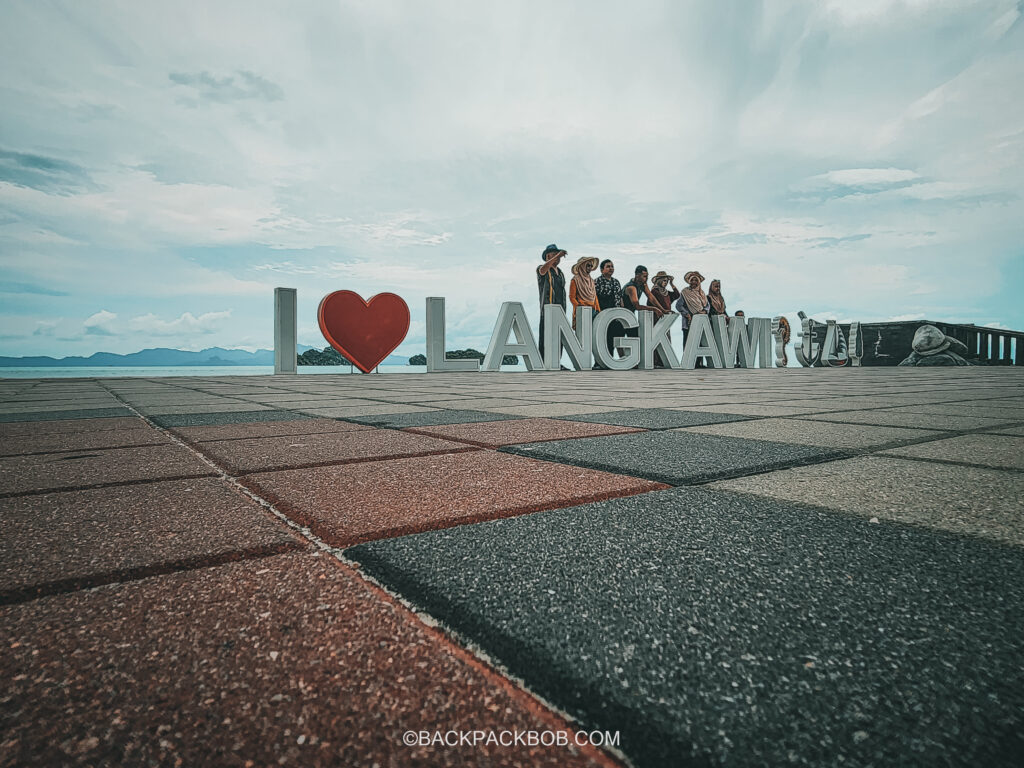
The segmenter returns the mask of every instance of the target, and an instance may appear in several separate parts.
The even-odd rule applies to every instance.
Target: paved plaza
[[[1024,759],[1024,370],[1011,367],[974,367],[266,376],[244,377],[0,380],[0,765],[472,766],[687,766],[823,765],[1020,766]],[[422,733],[569,733],[570,745],[423,742]],[[573,743],[577,732],[618,734],[612,747]]]

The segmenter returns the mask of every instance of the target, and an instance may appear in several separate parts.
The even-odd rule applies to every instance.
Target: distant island
[[[485,354],[469,347],[468,349],[447,351],[445,355],[447,359],[475,359],[483,361]],[[426,357],[422,354],[418,354],[408,358],[408,364],[414,366],[426,366]],[[502,365],[518,365],[518,357],[515,355],[504,355],[502,359]]]
[[[60,358],[45,356],[0,357],[0,367],[169,367],[184,366],[188,367],[209,366],[274,366],[274,350],[261,349],[251,352],[244,350],[213,347],[196,352],[165,348],[155,348],[127,354],[100,352],[87,357],[75,356]],[[348,365],[347,361],[329,347],[322,352],[306,345],[298,345],[299,354],[297,359],[298,365]],[[342,362],[303,362],[303,355],[312,352],[322,356],[329,350]],[[388,365],[405,365],[408,361],[406,357],[391,355],[382,363]]]

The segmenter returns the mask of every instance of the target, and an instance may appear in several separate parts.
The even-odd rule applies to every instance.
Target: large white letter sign
[[[799,315],[801,319],[801,331],[799,335],[801,341],[794,348],[795,355],[799,363],[804,367],[812,367],[816,362],[821,350],[819,345],[815,340],[815,322],[801,311]]]
[[[606,368],[612,370],[628,370],[637,366],[640,360],[640,339],[633,337],[616,337],[612,338],[612,344],[628,350],[627,355],[621,359],[615,359],[613,349],[609,348],[607,341],[607,335],[609,324],[614,321],[618,321],[625,328],[638,328],[638,322],[636,316],[628,310],[620,307],[600,311],[597,315],[597,319],[593,322],[593,352],[597,362]]]
[[[851,362],[851,366],[857,367],[862,365],[863,349],[863,341],[859,321],[851,322],[849,344],[849,357]]]
[[[724,366],[730,368],[738,361],[742,368],[755,368],[755,358],[759,352],[762,367],[770,367],[768,354],[770,343],[771,326],[766,318],[756,318],[732,317],[727,322],[725,316],[717,315],[710,319],[713,333],[722,355]]]
[[[774,355],[776,367],[786,367],[787,362],[787,358],[785,350],[786,346],[781,321],[783,316],[777,316],[771,319],[771,335],[774,340]]]
[[[848,361],[847,344],[845,336],[835,320],[826,320],[826,334],[820,357],[821,366],[836,367],[844,366]]]
[[[680,363],[671,345],[668,335],[675,320],[679,318],[678,313],[666,313],[654,323],[654,312],[641,311],[639,316],[640,324],[640,369],[654,369],[655,354],[660,351],[662,360],[667,368],[680,368]]]
[[[563,346],[576,370],[592,370],[592,350],[593,338],[592,334],[593,310],[588,307],[578,307],[576,311],[577,327],[574,333],[564,311],[559,305],[547,304],[544,308],[544,331],[545,357],[544,361],[546,369],[555,371],[560,370],[560,362]]]
[[[441,297],[427,297],[426,302],[426,372],[479,371],[479,361],[475,359],[453,360],[448,360],[445,355],[445,299]]]
[[[522,355],[528,371],[543,368],[543,361],[529,326],[523,306],[520,302],[504,302],[501,307],[482,366],[483,371],[499,371],[503,355]],[[514,332],[518,344],[508,344],[509,332]]]
[[[719,368],[723,367],[722,355],[713,334],[709,316],[702,314],[692,315],[685,337],[682,361],[682,367],[686,369],[694,369],[697,357],[710,357],[714,367]]]

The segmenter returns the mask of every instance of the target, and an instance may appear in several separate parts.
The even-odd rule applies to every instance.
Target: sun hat
[[[662,270],[657,273],[652,279],[652,282],[657,283],[657,281],[664,278],[670,281],[674,281],[674,277],[670,275],[666,272]]]
[[[546,246],[541,256],[542,260],[547,260],[549,254],[559,252],[565,253],[564,249],[559,248],[557,245],[552,243]]]
[[[700,283],[705,281],[705,277],[695,270],[687,272],[684,276],[684,282],[689,283],[692,276],[696,276],[699,280]]]
[[[598,267],[599,260],[597,257],[581,257],[571,269],[572,274],[588,274]]]

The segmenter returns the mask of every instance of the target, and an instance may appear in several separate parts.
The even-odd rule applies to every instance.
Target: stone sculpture
[[[913,337],[911,354],[898,365],[901,366],[967,366],[973,364],[961,356],[968,351],[966,345],[957,339],[946,335],[935,326],[927,324],[918,328]]]

